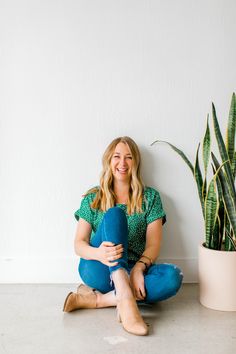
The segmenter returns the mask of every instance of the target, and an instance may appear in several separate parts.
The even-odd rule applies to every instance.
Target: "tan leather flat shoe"
[[[91,290],[85,289],[85,288],[82,283],[81,286],[80,285],[77,293],[70,292],[67,296],[64,303],[63,311],[66,312],[70,312],[79,309],[87,308],[88,309],[96,308],[96,298],[97,300],[96,294],[93,290],[93,289],[88,288]]]

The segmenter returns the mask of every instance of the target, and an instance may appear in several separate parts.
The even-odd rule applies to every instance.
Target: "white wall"
[[[186,281],[197,281],[197,245],[203,239],[204,227],[195,184],[188,168],[166,145],[149,146],[156,139],[165,139],[181,147],[193,161],[197,144],[204,134],[206,117],[211,107],[211,101],[215,101],[221,125],[225,128],[231,95],[236,85],[235,15],[236,5],[235,0],[181,0],[177,1],[139,0],[42,0],[34,1],[0,0],[0,207],[0,282],[78,282],[77,265],[78,260],[73,251],[73,242],[76,223],[72,213],[79,208],[82,193],[97,183],[101,168],[100,159],[105,148],[112,139],[120,135],[131,135],[140,146],[143,156],[143,173],[146,183],[159,189],[168,217],[168,222],[164,228],[164,238],[161,259],[175,262],[183,267]]]

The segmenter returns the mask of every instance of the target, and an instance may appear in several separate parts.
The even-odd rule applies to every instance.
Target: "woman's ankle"
[[[108,293],[104,294],[97,291],[96,290],[97,302],[97,306],[95,307],[100,308],[113,307],[117,305],[116,297],[114,293],[114,291],[112,291]]]
[[[116,298],[118,302],[124,300],[122,299],[126,299],[135,300],[136,301],[134,297],[134,295],[131,288],[129,284],[124,284],[123,286],[119,286],[118,290],[117,288],[116,291]]]
[[[131,298],[134,296],[133,295],[130,284],[129,276],[127,272],[124,268],[120,268],[112,272],[112,278],[116,291],[116,296],[117,300],[119,300],[125,298]]]

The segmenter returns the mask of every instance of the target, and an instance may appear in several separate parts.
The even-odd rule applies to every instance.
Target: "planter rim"
[[[226,254],[227,253],[233,254],[236,253],[236,251],[229,251],[219,250],[211,249],[204,246],[205,242],[203,242],[199,244],[199,247],[205,249],[203,250],[213,251],[213,252]]]

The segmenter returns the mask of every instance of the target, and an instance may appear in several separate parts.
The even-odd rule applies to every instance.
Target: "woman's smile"
[[[122,174],[126,174],[128,171],[128,169],[126,168],[117,168],[117,171]]]

